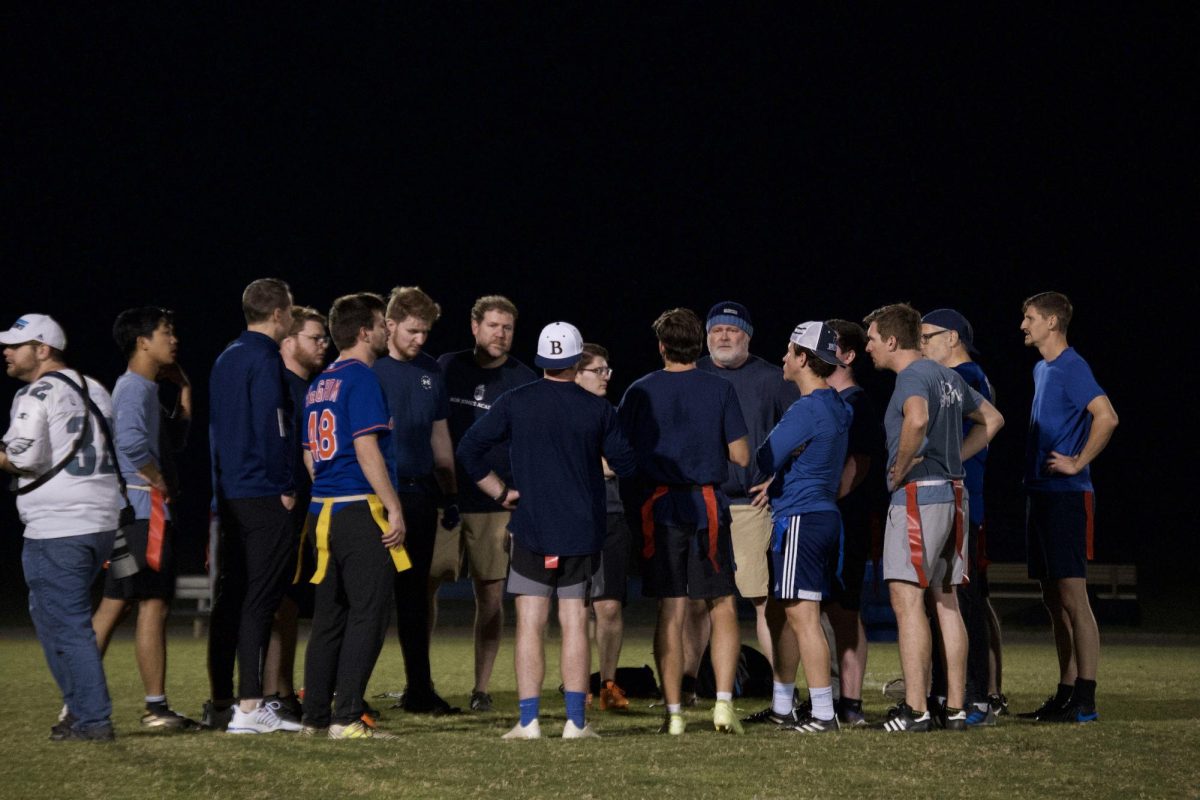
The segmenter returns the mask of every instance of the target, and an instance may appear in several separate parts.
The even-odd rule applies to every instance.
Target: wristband
[[[502,489],[498,495],[493,499],[502,506],[509,492],[509,488],[506,483],[501,482]]]

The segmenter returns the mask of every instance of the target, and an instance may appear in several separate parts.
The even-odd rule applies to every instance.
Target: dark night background
[[[796,322],[838,316],[856,320],[883,303],[908,300],[922,310],[954,305],[969,318],[1008,425],[994,444],[987,478],[993,557],[1023,559],[1020,463],[1037,352],[1024,349],[1018,328],[1022,298],[1047,288],[1066,292],[1077,306],[1069,340],[1088,359],[1122,419],[1113,441],[1096,463],[1098,560],[1139,563],[1142,593],[1173,592],[1192,583],[1199,554],[1184,479],[1196,448],[1188,410],[1186,320],[1196,293],[1196,12],[971,10],[924,16],[880,8],[784,14],[759,8],[628,15],[597,5],[503,15],[460,6],[440,13],[408,9],[217,13],[175,5],[56,11],[31,6],[5,16],[4,230],[0,328],[27,312],[50,312],[68,330],[70,361],[110,385],[124,368],[108,333],[118,310],[151,302],[176,309],[181,362],[196,384],[198,406],[181,505],[192,572],[200,567],[207,508],[206,376],[215,356],[241,330],[240,291],[253,277],[276,276],[289,280],[297,301],[324,309],[341,293],[418,283],[444,305],[428,349],[435,354],[470,344],[466,313],[478,294],[504,292],[521,307],[514,354],[529,363],[539,326],[564,318],[613,351],[615,395],[658,362],[649,322],[665,308],[739,299],[755,314],[754,352],[775,361]],[[4,617],[20,605],[19,526],[11,500],[0,502]],[[0,394],[4,410],[19,384],[5,378]],[[866,374],[871,386],[887,396],[888,377]]]

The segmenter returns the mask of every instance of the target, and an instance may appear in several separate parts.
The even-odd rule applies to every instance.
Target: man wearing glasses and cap
[[[96,381],[66,367],[63,355],[67,337],[56,321],[43,314],[26,314],[0,336],[7,374],[27,384],[14,397],[8,430],[0,442],[0,469],[16,475],[17,508],[25,527],[22,566],[29,593],[29,610],[51,671],[62,692],[67,714],[51,731],[51,740],[112,740],[111,701],[93,627],[90,588],[112,550],[122,501],[106,418],[114,416],[109,393]]]

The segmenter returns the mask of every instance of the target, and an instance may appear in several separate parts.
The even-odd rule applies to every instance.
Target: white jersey
[[[69,463],[49,481],[31,492],[17,497],[17,507],[25,529],[24,536],[33,539],[59,538],[116,529],[123,504],[116,473],[103,432],[93,413],[90,422],[90,435]],[[16,488],[29,484],[67,456],[83,429],[84,414],[88,413],[84,399],[76,390],[59,378],[43,376],[20,390],[13,400],[9,428],[3,439],[10,463],[23,472],[13,480]],[[110,395],[103,385],[91,378],[86,378],[88,394],[111,424],[113,413]],[[78,384],[81,373],[64,370]]]

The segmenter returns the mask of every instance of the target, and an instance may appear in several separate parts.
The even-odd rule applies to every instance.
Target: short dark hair
[[[302,331],[308,321],[315,321],[324,327],[326,324],[326,317],[312,307],[292,305],[292,323],[287,334],[289,336],[296,336]]]
[[[365,328],[370,329],[375,323],[374,317],[375,312],[384,313],[386,306],[384,300],[380,295],[368,292],[361,292],[342,296],[335,300],[329,314],[329,326],[330,335],[335,346],[339,351],[352,348],[358,340],[359,332]]]
[[[151,338],[161,322],[165,321],[169,325],[173,325],[173,312],[167,309],[155,306],[144,306],[124,310],[117,317],[112,330],[113,338],[126,361],[133,355],[139,337]]]
[[[598,344],[592,343],[584,343],[582,347],[580,360],[578,366],[581,368],[586,367],[594,361],[601,359],[607,361],[609,358],[609,351],[604,347]]]
[[[876,325],[881,338],[895,337],[901,350],[920,350],[920,337],[921,313],[908,303],[898,303],[884,306],[873,311],[864,318],[864,325],[869,326],[873,321]]]
[[[488,311],[495,310],[512,315],[515,323],[518,315],[517,307],[511,300],[501,295],[488,295],[480,297],[476,300],[471,310],[471,319],[475,322],[481,322]]]
[[[827,378],[833,374],[837,366],[827,362],[818,357],[815,352],[808,348],[802,347],[791,342],[788,342],[794,357],[805,353],[807,366],[811,369],[813,373],[822,378]]]
[[[251,282],[245,289],[242,296],[242,306],[247,325],[267,321],[275,310],[289,307],[293,303],[288,283],[276,278],[262,278]]]
[[[856,322],[840,319],[826,320],[825,324],[837,333],[837,346],[843,353],[852,352],[860,357],[865,351],[867,340],[866,332],[862,326]]]
[[[417,318],[431,325],[439,319],[441,314],[441,307],[426,293],[418,287],[404,287],[396,286],[390,293],[387,305],[386,317],[391,320],[400,322],[410,316]]]
[[[1073,307],[1067,296],[1059,292],[1049,291],[1034,295],[1025,300],[1022,307],[1022,314],[1031,306],[1035,308],[1044,316],[1055,316],[1062,334],[1066,334],[1073,315]]]
[[[685,308],[675,308],[662,313],[653,324],[653,329],[663,349],[663,353],[667,360],[679,364],[689,364],[695,362],[702,351],[704,340],[704,328],[699,318],[692,310]]]

